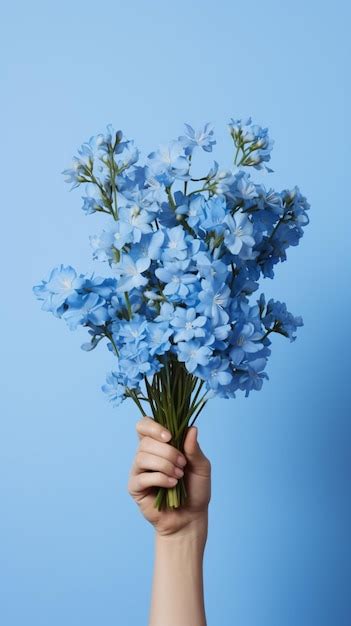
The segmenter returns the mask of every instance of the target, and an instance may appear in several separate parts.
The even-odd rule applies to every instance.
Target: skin
[[[209,459],[203,453],[197,440],[198,429],[194,427],[188,429],[184,444],[184,456],[168,443],[171,438],[171,433],[149,417],[143,417],[136,424],[139,443],[129,476],[128,490],[145,519],[155,528],[155,561],[149,626],[206,626],[203,589],[203,556],[207,538],[208,524],[208,508],[211,496],[211,465]],[[188,496],[186,504],[179,509],[159,511],[153,506],[157,486],[168,487],[176,485],[180,473],[176,470],[184,471]]]

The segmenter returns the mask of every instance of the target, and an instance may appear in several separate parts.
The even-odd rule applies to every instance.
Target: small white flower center
[[[216,296],[215,294],[214,300],[215,304],[219,307],[222,307],[223,305],[223,300],[222,296],[217,294]]]
[[[137,276],[139,274],[137,268],[134,266],[130,267],[129,267],[126,273],[132,276]]]
[[[63,280],[62,278],[62,285],[64,289],[71,289],[72,287],[72,280],[68,278],[64,278]]]

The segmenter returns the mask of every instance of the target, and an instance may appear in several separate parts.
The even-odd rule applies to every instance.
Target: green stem
[[[236,161],[237,161],[238,154],[241,146],[239,144],[237,147],[236,153],[234,159],[234,165],[237,165]]]
[[[112,150],[113,151],[109,151],[110,155],[109,167],[110,171],[111,183],[113,195],[114,206],[115,208],[112,207],[112,214],[116,222],[118,219],[118,213],[117,194],[117,190],[115,178],[117,173],[116,170],[116,165],[114,159],[114,151]]]
[[[154,419],[165,427],[171,432],[172,438],[169,443],[182,452],[188,424],[192,417],[192,425],[206,404],[206,393],[199,399],[204,382],[188,372],[184,366],[173,357],[167,359],[160,357],[163,361],[161,370],[154,375],[151,383],[145,378],[146,393]],[[165,509],[175,509],[182,506],[186,502],[187,494],[183,476],[173,488],[159,488],[156,495],[154,505],[158,510]],[[134,396],[133,390],[129,390],[135,402],[141,399]]]
[[[188,195],[187,194],[188,181],[186,180],[184,183],[184,196]],[[189,171],[190,173],[190,168],[192,159],[192,155],[190,153],[189,158]]]
[[[127,388],[126,389],[126,396],[129,396],[135,403],[139,409],[143,417],[145,416],[145,412],[139,400],[135,391],[135,390]]]
[[[97,186],[100,191],[101,195],[103,199],[106,203],[109,208],[109,213],[114,217],[113,207],[111,199],[106,193],[105,189],[104,188],[95,176],[91,170],[89,173],[91,178],[91,182]]]
[[[171,188],[170,187],[166,187],[166,191],[170,206],[174,211],[176,208],[176,204],[173,197],[171,192]]]
[[[200,189],[195,190],[189,193],[188,196],[188,197],[197,193],[200,193],[206,191],[212,191],[213,189],[213,184],[212,186],[204,187]]]
[[[114,340],[113,337],[112,333],[106,330],[105,333],[106,336],[110,341],[113,347],[115,353],[118,358],[119,356],[119,352]]]
[[[132,319],[132,310],[130,301],[128,292],[125,292],[124,295],[125,295],[125,299],[127,307],[129,321],[130,320]]]

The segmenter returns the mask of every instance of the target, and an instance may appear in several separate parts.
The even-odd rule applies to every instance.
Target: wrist
[[[189,521],[182,527],[172,532],[168,531],[164,532],[156,529],[156,539],[164,543],[177,543],[175,542],[183,543],[189,540],[197,543],[200,545],[206,543],[208,531],[208,510],[206,509]]]
[[[207,531],[207,513],[192,519],[180,529],[174,532],[163,534],[156,531],[155,546],[155,564],[152,603],[149,624],[153,626],[195,626],[202,626],[206,625],[203,588],[203,562]]]

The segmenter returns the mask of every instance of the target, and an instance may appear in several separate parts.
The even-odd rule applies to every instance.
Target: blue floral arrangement
[[[204,176],[194,175],[194,154],[199,148],[210,154],[216,142],[211,124],[196,132],[186,123],[184,135],[148,155],[146,162],[140,165],[138,149],[111,126],[81,146],[71,168],[63,172],[72,189],[84,184],[83,209],[86,215],[100,212],[107,219],[101,234],[90,238],[94,258],[109,265],[109,277],[79,274],[70,266],[57,266],[33,291],[44,309],[65,320],[71,331],[82,325],[87,328],[91,339],[81,347],[90,352],[104,339],[116,358],[114,370],[108,374],[103,390],[115,405],[130,397],[144,415],[149,413],[172,433],[172,444],[182,451],[186,429],[193,424],[211,396],[233,398],[238,390],[248,393],[262,388],[273,332],[294,340],[297,327],[303,326],[302,319],[289,313],[284,303],[260,296],[253,300],[261,276],[273,278],[275,264],[286,259],[287,248],[298,244],[308,220],[309,204],[298,188],[277,192],[253,181],[248,168],[273,172],[268,166],[273,144],[267,130],[248,120],[230,120],[229,129],[234,145],[234,163],[231,171],[221,170],[215,161]],[[156,508],[177,508],[187,499],[184,480],[180,479],[175,487],[158,489],[155,500]]]

